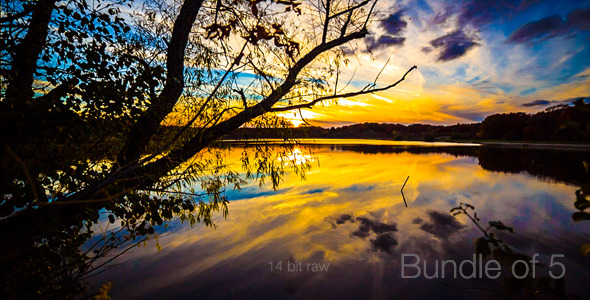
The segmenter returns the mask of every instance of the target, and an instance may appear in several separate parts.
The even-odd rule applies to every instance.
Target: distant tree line
[[[384,124],[367,123],[363,124],[359,124],[338,128],[330,129],[327,135],[331,138],[342,138],[349,135],[354,138],[361,138],[365,135],[371,138],[381,138],[386,135],[388,139],[399,140],[420,140],[433,141],[436,139],[471,139],[477,132],[479,124],[460,124],[449,126],[439,126],[420,124],[414,124],[406,126],[399,124]]]
[[[300,138],[350,138],[433,141],[442,140],[501,140],[524,141],[590,141],[590,104],[585,103],[582,97],[571,106],[566,104],[554,106],[534,114],[527,114],[522,112],[495,114],[486,117],[481,123],[459,124],[449,126],[418,124],[409,125],[382,123],[364,123],[339,127],[325,128],[314,126],[292,128],[292,136]],[[264,129],[242,128],[225,137],[229,139],[256,138],[281,138],[284,132],[277,129],[269,128]]]
[[[411,140],[422,140],[431,141],[445,139],[454,139],[458,140],[475,139],[478,133],[480,127],[480,123],[466,124],[459,124],[450,126],[418,124],[406,125],[401,124],[377,123],[362,123],[340,127],[325,128],[314,126],[291,128],[291,135],[300,138],[327,138],[370,139]],[[227,139],[260,138],[280,138],[283,133],[279,130],[270,128],[264,129],[242,128],[226,137]]]
[[[590,104],[584,103],[584,99],[582,98],[575,101],[573,106],[565,105],[561,105],[550,107],[543,111],[531,115],[523,113],[493,114],[482,121],[478,138],[484,139],[507,140],[542,141],[590,141]]]

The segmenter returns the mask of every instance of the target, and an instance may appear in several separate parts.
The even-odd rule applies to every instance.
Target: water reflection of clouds
[[[446,240],[452,235],[456,233],[460,230],[466,227],[466,226],[458,222],[457,219],[450,215],[445,211],[441,212],[437,211],[428,211],[429,221],[421,224],[420,229],[431,234],[440,239]]]
[[[274,298],[287,295],[300,299],[311,293],[316,297],[368,298],[392,296],[431,296],[441,292],[458,296],[482,296],[476,292],[453,291],[426,280],[400,280],[399,258],[402,253],[415,253],[428,260],[453,259],[468,259],[473,252],[473,239],[481,235],[466,218],[453,218],[447,211],[459,202],[471,202],[486,221],[500,220],[515,227],[517,233],[505,239],[522,250],[541,253],[565,253],[568,272],[581,278],[567,285],[574,289],[590,279],[588,270],[576,256],[581,238],[588,238],[589,224],[572,224],[571,219],[574,186],[544,182],[524,174],[503,174],[486,172],[474,160],[443,154],[382,153],[368,155],[345,151],[337,152],[321,149],[315,153],[322,163],[303,182],[295,175],[287,173],[278,193],[267,187],[258,190],[256,183],[245,187],[243,200],[230,202],[228,220],[217,219],[217,230],[200,227],[175,226],[174,233],[160,238],[163,249],[159,254],[151,247],[141,248],[125,258],[127,262],[95,278],[96,282],[110,280],[114,282],[113,294],[131,297],[188,297],[199,294],[206,298],[261,297]],[[306,273],[270,272],[268,262],[285,261],[329,262],[331,270],[325,273]],[[399,190],[408,174],[410,178],[404,190],[410,208],[405,208]],[[236,191],[232,199],[243,198]]]
[[[340,225],[350,223],[358,224],[358,228],[350,233],[350,236],[365,239],[373,234],[376,237],[368,239],[373,250],[391,254],[393,253],[394,247],[398,245],[398,241],[394,233],[398,231],[396,223],[384,223],[375,218],[369,217],[354,217],[350,214],[344,214],[332,219],[332,228],[336,228],[336,225]]]

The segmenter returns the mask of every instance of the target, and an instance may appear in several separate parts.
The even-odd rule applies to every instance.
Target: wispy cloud
[[[563,104],[563,102],[561,101],[543,100],[533,100],[535,101],[527,102],[520,105],[524,107],[541,106],[546,106],[552,104]]]
[[[395,89],[372,96],[346,99],[361,105],[343,102],[338,106],[329,105],[312,110],[320,115],[307,120],[317,125],[371,122],[453,124],[477,121],[491,114],[518,111],[535,112],[553,104],[567,103],[566,99],[590,96],[590,8],[579,2],[553,2],[546,0],[501,1],[483,0],[401,0],[394,2],[384,2],[391,6],[370,28],[371,34],[363,43],[352,43],[346,46],[357,53],[348,57],[352,64],[342,70],[341,83],[355,75],[349,89],[359,89],[371,83],[388,60],[376,84],[381,86],[397,81],[406,70],[413,65],[419,66]],[[549,40],[559,42],[559,44],[544,42]]]
[[[504,0],[500,1],[496,0],[472,0],[470,1],[465,1],[459,9],[459,13],[457,18],[458,24],[461,27],[469,25],[473,26],[477,28],[491,23],[495,21],[508,19],[528,8],[534,1],[527,1],[523,0],[519,1],[508,1]]]
[[[544,106],[552,105],[567,104],[571,104],[575,101],[579,99],[589,99],[590,97],[586,96],[587,97],[579,97],[563,100],[536,100],[529,102],[527,102],[520,105],[523,107]]]

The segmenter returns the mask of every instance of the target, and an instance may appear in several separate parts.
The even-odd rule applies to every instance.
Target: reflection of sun
[[[296,165],[300,165],[304,163],[313,161],[313,157],[310,155],[304,155],[301,150],[297,147],[294,147],[291,153],[277,159],[280,161],[285,161],[285,163],[291,163]]]

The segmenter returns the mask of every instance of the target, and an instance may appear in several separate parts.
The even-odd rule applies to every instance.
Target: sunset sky
[[[381,20],[371,27],[371,35],[361,42],[348,45],[356,48],[357,55],[351,57],[351,70],[346,71],[344,78],[356,69],[352,87],[361,88],[372,81],[389,58],[389,63],[379,78],[378,84],[383,85],[397,81],[413,64],[419,66],[397,88],[377,94],[342,100],[336,105],[318,106],[311,110],[303,111],[303,116],[310,124],[327,127],[367,122],[450,124],[478,122],[490,114],[515,111],[536,112],[553,105],[572,102],[573,98],[590,96],[590,1],[507,1],[481,0],[463,1],[408,0],[394,2],[380,1]],[[297,125],[303,122],[297,113],[291,112],[283,114]]]

